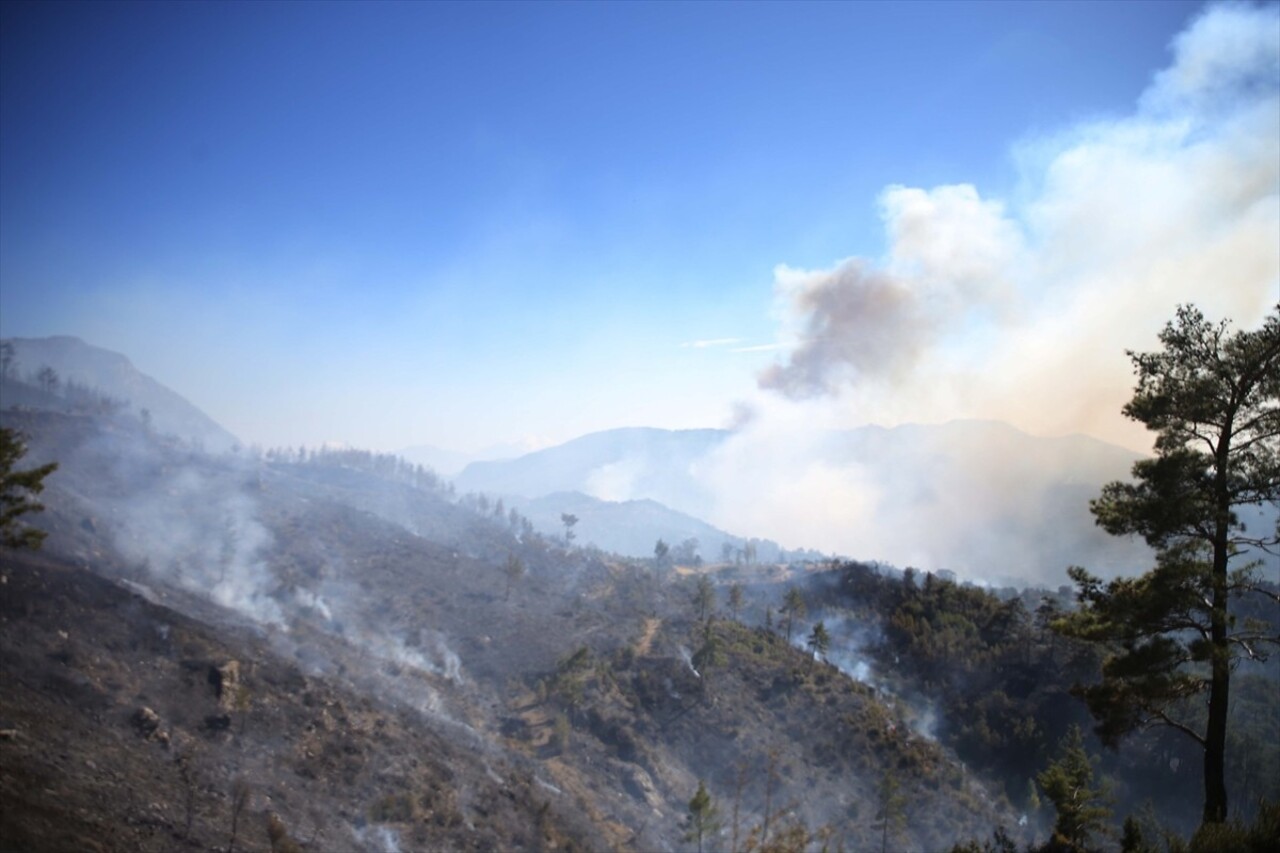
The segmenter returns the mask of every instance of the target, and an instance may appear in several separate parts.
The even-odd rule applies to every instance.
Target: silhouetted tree
[[[667,564],[670,551],[669,546],[660,537],[655,544],[654,549],[654,558],[656,566],[661,567]]]
[[[785,594],[783,606],[781,610],[786,620],[786,640],[790,642],[794,621],[798,619],[802,619],[807,612],[807,608],[802,594],[798,588],[790,587]]]
[[[704,630],[702,643],[691,659],[691,663],[695,670],[700,674],[703,693],[709,695],[712,670],[724,665],[727,661],[722,642],[712,629],[711,623],[707,623]]]
[[[0,430],[0,544],[13,548],[25,547],[34,549],[39,548],[47,533],[21,524],[18,520],[22,514],[43,511],[43,506],[35,498],[44,488],[43,480],[58,467],[53,463],[25,470],[15,470],[16,463],[26,454],[26,448],[20,436],[15,430],[4,428]]]
[[[1062,633],[1100,644],[1106,650],[1102,683],[1080,689],[1099,725],[1098,732],[1109,746],[1133,730],[1153,725],[1168,725],[1193,739],[1204,748],[1204,823],[1220,823],[1226,819],[1225,753],[1231,669],[1236,655],[1265,658],[1264,644],[1280,644],[1280,637],[1233,623],[1232,602],[1253,593],[1277,600],[1275,592],[1259,587],[1252,564],[1232,571],[1228,565],[1250,546],[1274,555],[1280,542],[1280,521],[1273,531],[1249,531],[1236,512],[1241,507],[1280,502],[1280,306],[1259,331],[1228,334],[1228,322],[1209,323],[1197,309],[1184,305],[1161,333],[1162,351],[1129,354],[1139,378],[1135,393],[1122,412],[1156,432],[1155,456],[1133,464],[1133,482],[1110,482],[1090,507],[1099,525],[1114,535],[1140,534],[1158,553],[1156,568],[1136,579],[1121,578],[1106,584],[1078,566],[1070,570],[1082,608],[1054,623]],[[1203,730],[1173,716],[1177,705],[1190,696],[1208,691],[1208,714]]]
[[[729,588],[728,593],[728,603],[732,617],[736,622],[739,610],[742,608],[744,601],[744,589],[741,583],[734,582]]]
[[[672,558],[674,562],[684,565],[695,566],[700,566],[702,561],[698,555],[699,539],[691,537],[681,541],[672,551]]]
[[[874,820],[882,834],[881,853],[887,853],[891,839],[896,840],[905,827],[906,822],[904,808],[907,800],[899,791],[899,784],[894,774],[886,772],[877,790],[877,809]]]
[[[695,585],[693,600],[694,605],[698,612],[699,621],[708,618],[708,613],[713,612],[715,601],[715,590],[709,578],[705,575],[699,575]]]
[[[0,378],[5,380],[9,379],[17,364],[16,360],[15,349],[12,343],[8,341],[0,341]]]
[[[807,644],[815,657],[824,657],[830,646],[830,636],[826,629],[823,621],[819,620],[814,626],[807,640]]]
[[[55,393],[60,383],[60,379],[58,373],[52,367],[45,365],[40,368],[36,375],[36,383],[45,393],[50,394]]]
[[[561,513],[561,521],[565,529],[564,537],[566,544],[571,544],[576,535],[572,528],[580,521],[576,515],[569,513]]]

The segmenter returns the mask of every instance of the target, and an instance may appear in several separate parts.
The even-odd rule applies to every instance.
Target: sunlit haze
[[[129,355],[140,369],[182,392],[245,441],[268,445],[335,441],[388,450],[420,443],[467,451],[498,443],[540,446],[616,425],[725,426],[745,409],[803,423],[851,424],[995,417],[1044,435],[1080,431],[1141,447],[1117,413],[1130,381],[1122,350],[1146,346],[1180,300],[1250,325],[1277,296],[1277,7],[1227,6],[1206,13],[1196,4],[476,4],[28,4],[4,3],[0,140],[0,328],[7,337],[70,334]]]

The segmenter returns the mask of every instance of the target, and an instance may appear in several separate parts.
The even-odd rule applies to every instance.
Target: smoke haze
[[[1277,7],[1213,7],[1173,42],[1174,63],[1156,76],[1130,116],[1083,123],[1054,135],[1026,141],[1015,152],[1022,176],[1016,197],[1006,204],[965,183],[926,189],[891,186],[879,200],[888,248],[878,261],[852,257],[822,271],[778,266],[774,279],[783,341],[792,347],[785,359],[760,373],[759,386],[795,402],[828,396],[842,401],[838,416],[861,423],[935,422],[960,417],[1000,418],[1037,435],[1080,432],[1142,450],[1147,438],[1118,415],[1132,384],[1125,349],[1146,350],[1179,303],[1194,302],[1210,317],[1232,317],[1240,327],[1254,327],[1280,294],[1280,264],[1275,235],[1280,232],[1280,63],[1275,36]]]
[[[1280,8],[1230,5],[1210,8],[1173,42],[1173,64],[1155,76],[1130,115],[1081,123],[1059,133],[1025,141],[1015,151],[1022,179],[1011,200],[992,199],[968,183],[923,189],[891,185],[879,199],[888,248],[880,259],[848,258],[827,269],[804,270],[781,265],[774,271],[780,341],[789,347],[785,357],[758,374],[759,393],[735,409],[736,434],[704,469],[720,502],[710,520],[726,529],[902,563],[1035,565],[1034,542],[1020,554],[996,531],[1039,519],[1053,507],[1026,501],[1026,484],[999,459],[1000,446],[977,447],[959,467],[917,456],[898,458],[893,466],[833,466],[821,430],[864,424],[940,423],[958,418],[999,419],[1041,437],[1084,433],[1143,453],[1151,436],[1119,414],[1134,383],[1125,350],[1149,350],[1178,304],[1193,302],[1211,318],[1231,317],[1237,328],[1254,328],[1280,295],[1280,45],[1275,36]]]

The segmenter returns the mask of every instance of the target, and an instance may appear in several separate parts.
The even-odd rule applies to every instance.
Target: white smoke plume
[[[957,419],[1000,420],[1037,436],[1089,435],[1141,453],[1149,451],[1151,435],[1119,413],[1134,385],[1126,350],[1149,351],[1180,303],[1194,303],[1211,319],[1230,318],[1236,328],[1256,328],[1280,297],[1280,6],[1211,6],[1173,41],[1171,65],[1155,75],[1128,115],[1084,123],[1019,143],[1012,152],[1020,181],[1009,199],[995,198],[966,183],[924,189],[890,185],[880,197],[887,247],[880,258],[848,258],[827,269],[776,268],[775,288],[784,358],[759,375],[759,389],[737,431],[699,471],[719,499],[710,519],[723,528],[830,551],[892,562],[1061,580],[1063,566],[1050,578],[1034,542],[1012,543],[999,531],[1032,523],[1058,506],[1027,499],[1020,472],[1003,470],[1002,454],[977,447],[963,465],[940,471],[936,460],[913,458],[869,466],[841,464],[823,430],[868,424],[943,423]],[[1059,493],[1060,502],[1084,507],[1085,499]]]
[[[440,632],[432,630],[420,631],[421,641],[413,648],[401,638],[374,631],[364,632],[355,637],[355,643],[373,655],[392,665],[422,672],[456,683],[464,682],[460,659]]]
[[[282,626],[285,620],[279,604],[270,594],[274,587],[272,575],[262,556],[272,540],[269,531],[259,522],[257,502],[234,477],[221,476],[192,466],[178,470],[161,491],[144,491],[121,503],[115,538],[119,551],[162,579],[200,595],[263,624]],[[139,464],[130,448],[121,447],[116,462],[121,482],[129,482],[139,475],[132,470]]]
[[[973,186],[944,186],[931,191],[891,186],[882,196],[881,205],[891,244],[891,256],[879,267],[856,257],[842,262],[830,271],[803,271],[780,265],[775,271],[776,287],[790,336],[799,340],[785,365],[775,365],[760,375],[760,385],[796,399],[839,393],[845,385],[877,384],[884,379],[894,385],[909,378],[930,346],[944,336],[948,328],[968,321],[971,313],[1005,304],[1011,296],[1010,275],[1022,250],[1018,230],[1004,217],[1002,205],[981,199]]]
[[[700,674],[693,664],[690,650],[686,647],[681,645],[678,650],[681,658],[690,671],[696,678],[701,678]]]
[[[1132,384],[1125,349],[1147,349],[1179,303],[1196,302],[1210,317],[1230,317],[1241,327],[1254,327],[1280,296],[1280,191],[1280,13],[1277,6],[1213,6],[1175,39],[1173,65],[1157,74],[1130,116],[1072,127],[1050,137],[1024,142],[1015,152],[1023,183],[1015,201],[992,200],[967,183],[926,189],[891,186],[880,197],[888,249],[878,261],[851,257],[824,271],[777,267],[775,283],[789,356],[760,375],[760,387],[799,400],[832,395],[860,422],[931,422],[960,417],[1000,418],[1036,434],[1082,432],[1137,448],[1146,440],[1117,414]]]

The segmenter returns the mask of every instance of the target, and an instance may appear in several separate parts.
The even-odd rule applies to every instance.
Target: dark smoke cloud
[[[759,387],[779,392],[792,399],[806,399],[836,393],[844,383],[875,379],[890,379],[913,366],[919,349],[931,333],[933,322],[907,284],[889,273],[869,268],[864,262],[853,258],[830,271],[806,274],[790,284],[792,309],[805,320],[800,344],[793,350],[785,364],[775,364],[759,374]]]

